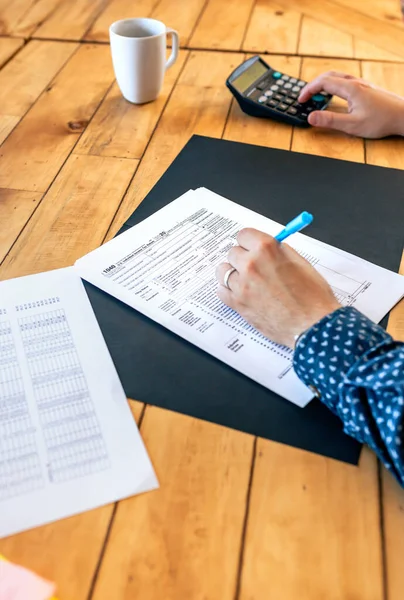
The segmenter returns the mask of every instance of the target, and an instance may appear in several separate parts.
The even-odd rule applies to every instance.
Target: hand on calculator
[[[312,126],[329,128],[337,130],[353,135],[366,138],[380,138],[392,135],[404,135],[404,98],[373,85],[363,80],[340,72],[331,71],[321,75],[305,86],[299,96],[299,102],[304,103],[312,97],[322,91],[341,97],[348,102],[348,113],[335,112],[331,109],[326,111],[314,111],[308,117],[308,121]]]

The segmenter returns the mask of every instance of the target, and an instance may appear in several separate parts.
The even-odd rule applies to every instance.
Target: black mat
[[[316,217],[308,235],[360,256],[384,267],[397,271],[403,247],[404,201],[404,172],[213,139],[194,136],[122,229],[136,224],[188,190],[202,186],[284,224],[303,210],[311,211]],[[348,462],[357,463],[360,445],[343,434],[340,421],[316,399],[304,409],[300,409],[230,368],[137,312],[86,283],[91,302],[127,395],[132,398]]]

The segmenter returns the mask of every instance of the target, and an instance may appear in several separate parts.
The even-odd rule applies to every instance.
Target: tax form
[[[237,233],[243,227],[253,227],[275,236],[283,226],[201,187],[185,194],[145,220],[76,262],[76,267],[81,277],[179,335],[259,383],[301,407],[305,406],[312,397],[311,391],[300,382],[293,370],[293,353],[291,349],[272,342],[252,327],[237,313],[222,303],[216,295],[217,283],[215,277],[215,266],[225,261],[229,250],[236,242]],[[361,259],[303,235],[297,234],[287,241],[316,268],[329,282],[341,304],[355,306],[374,321],[379,321],[404,294],[404,278]]]
[[[82,283],[74,267],[0,282],[0,538],[138,493],[158,487],[156,477],[130,410],[123,390]]]

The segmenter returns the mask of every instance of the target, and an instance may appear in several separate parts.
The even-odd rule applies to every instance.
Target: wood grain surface
[[[0,280],[65,266],[113,236],[195,133],[224,139],[404,170],[403,139],[364,141],[341,134],[309,129],[304,130],[244,115],[224,84],[226,77],[242,61],[259,52],[276,69],[307,79],[329,69],[343,70],[404,95],[404,26],[397,0],[189,0],[183,3],[167,0],[0,0]],[[1,540],[0,553],[56,582],[59,600],[260,600],[270,598],[313,600],[402,600],[404,585],[404,493],[366,448],[356,467],[134,401],[129,402],[162,486],[155,491]],[[108,27],[116,19],[145,16],[161,20],[180,33],[181,49],[177,64],[167,72],[161,96],[153,103],[135,107],[124,100],[115,81],[110,57]],[[404,341],[404,306],[402,302],[391,312],[389,332]],[[343,111],[343,102],[334,100],[335,109]]]

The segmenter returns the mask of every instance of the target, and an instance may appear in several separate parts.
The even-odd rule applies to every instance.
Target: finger
[[[350,79],[325,75],[321,75],[306,86],[300,94],[299,99],[301,103],[308,101],[312,96],[324,90],[327,93],[338,96],[346,100],[348,100],[352,94],[355,88],[354,86],[357,81]]]
[[[227,272],[233,268],[231,264],[227,263],[221,263],[216,269],[216,277],[220,285],[226,287],[224,284],[224,280]],[[239,276],[239,272],[235,271],[229,276],[227,284],[230,290],[234,291],[237,287]]]
[[[242,268],[246,261],[248,256],[248,251],[240,246],[237,245],[232,247],[228,253],[227,260],[233,267],[237,269],[238,272],[241,272]]]
[[[316,127],[321,127],[336,130],[347,133],[352,133],[353,129],[356,124],[356,118],[353,114],[347,113],[339,113],[331,111],[314,111],[309,115],[308,120],[309,124]]]
[[[225,286],[219,285],[217,289],[217,295],[221,301],[225,303],[228,306],[236,310],[236,308],[234,294],[227,288]]]
[[[216,293],[221,301],[234,310],[237,310],[236,306],[235,297],[232,291],[227,289],[224,285],[219,285],[216,291]]]
[[[250,251],[255,250],[262,246],[264,243],[268,243],[271,239],[273,242],[273,238],[267,234],[252,228],[247,228],[240,230],[237,236],[237,241],[240,246],[244,249]]]

